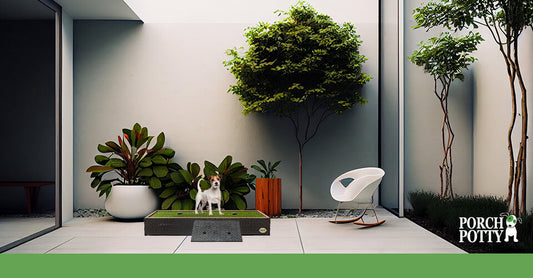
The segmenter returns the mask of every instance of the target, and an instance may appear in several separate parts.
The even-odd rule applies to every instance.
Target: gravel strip
[[[302,214],[298,215],[298,209],[284,209],[281,216],[272,218],[334,218],[335,216],[336,209],[308,209],[302,210]],[[109,215],[105,209],[96,209],[93,208],[89,209],[76,209],[74,212],[74,217],[103,217]],[[348,210],[339,210],[339,217],[352,217],[356,214],[361,212],[360,211]]]
[[[306,209],[302,210],[302,214],[298,215],[298,209],[283,209],[280,218],[334,218],[336,213],[336,209]],[[361,213],[361,210],[356,210],[340,209],[337,217],[348,217],[352,218]],[[274,217],[277,218],[279,217]]]
[[[105,209],[77,209],[73,211],[73,216],[77,218],[92,217],[102,217],[107,216],[109,215]]]

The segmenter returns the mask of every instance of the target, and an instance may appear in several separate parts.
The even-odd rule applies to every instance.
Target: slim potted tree
[[[255,170],[261,173],[262,177],[256,179],[255,202],[256,209],[264,213],[269,216],[277,216],[281,215],[281,179],[275,177],[274,172],[278,170],[274,169],[279,165],[281,161],[278,161],[274,163],[268,162],[268,164],[263,160],[258,160],[258,165],[252,165],[251,167]]]

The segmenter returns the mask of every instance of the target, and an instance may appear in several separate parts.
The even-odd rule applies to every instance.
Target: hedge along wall
[[[171,4],[144,18],[145,23],[121,21],[76,21],[74,28],[74,208],[103,207],[104,202],[90,186],[89,174],[84,171],[92,163],[97,144],[115,138],[123,127],[128,127],[137,122],[149,128],[151,135],[165,131],[168,146],[176,150],[176,161],[185,167],[186,162],[220,161],[228,154],[248,166],[260,159],[273,161],[282,160],[277,173],[282,179],[282,208],[298,208],[298,153],[290,121],[262,115],[241,115],[242,107],[236,96],[226,93],[234,78],[221,63],[226,59],[225,50],[237,46],[245,46],[244,29],[261,21],[272,21],[277,18],[273,12],[278,9],[286,10],[297,1],[271,1],[260,3],[241,0],[240,5],[228,6],[207,5],[202,9],[195,3]],[[303,208],[334,208],[336,204],[329,194],[330,183],[338,175],[352,169],[368,166],[377,166],[378,160],[377,88],[378,36],[377,21],[378,17],[377,2],[360,0],[356,1],[343,0],[339,1],[308,1],[318,11],[329,15],[339,23],[349,21],[355,25],[363,43],[359,52],[369,58],[362,70],[374,78],[365,86],[363,94],[370,102],[338,117],[334,116],[324,123],[316,138],[305,148]],[[254,208],[254,192],[248,196],[248,208]]]

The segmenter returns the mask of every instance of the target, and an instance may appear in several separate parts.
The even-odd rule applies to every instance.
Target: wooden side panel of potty
[[[194,221],[199,220],[207,220],[220,221],[237,220],[240,222],[241,232],[242,235],[270,235],[270,227],[271,222],[269,217],[263,213],[260,213],[265,217],[242,217],[244,218],[236,217],[231,218],[217,217],[150,217],[158,212],[156,211],[144,219],[144,225],[145,235],[179,235],[184,236],[191,235]]]
[[[256,181],[256,209],[264,213],[269,216],[281,216],[281,179],[278,178],[274,179],[257,178]]]

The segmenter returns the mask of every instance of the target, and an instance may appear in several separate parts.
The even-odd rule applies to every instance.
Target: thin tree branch
[[[314,130],[311,135],[312,136],[307,137],[303,143],[302,147],[310,141],[316,135],[319,128],[325,119],[334,114],[335,113],[328,109],[324,109],[324,110],[319,118]]]

